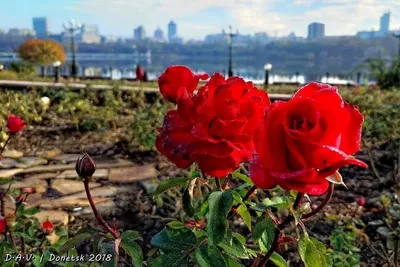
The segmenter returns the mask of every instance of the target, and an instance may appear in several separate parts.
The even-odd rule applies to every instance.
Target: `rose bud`
[[[22,131],[26,124],[27,123],[17,116],[11,114],[8,116],[7,125],[8,133],[17,133]]]
[[[96,171],[96,167],[95,163],[91,157],[87,154],[85,154],[79,158],[78,159],[76,163],[76,171],[79,176],[83,179],[87,179],[91,177],[94,173]]]
[[[31,194],[35,193],[35,191],[36,193],[35,188],[23,188],[22,191],[22,193]]]
[[[26,195],[19,194],[21,195],[18,195],[15,199],[16,204],[19,205],[23,203],[23,201],[24,203],[26,199]]]
[[[356,202],[359,206],[363,207],[365,205],[366,201],[364,197],[363,196],[359,196],[361,197],[356,198]]]
[[[47,219],[47,220],[43,222],[41,226],[42,230],[46,233],[50,233],[49,234],[53,232],[54,230],[54,224],[50,221]]]
[[[6,229],[7,223],[5,219],[4,218],[0,218],[0,233],[4,233]]]

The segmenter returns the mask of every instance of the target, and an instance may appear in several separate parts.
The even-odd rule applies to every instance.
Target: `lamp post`
[[[228,37],[228,47],[229,51],[228,56],[228,77],[232,77],[233,76],[232,63],[232,45],[233,39],[237,34],[232,33],[232,28],[233,27],[229,26],[229,33],[225,35],[229,36]]]
[[[60,79],[60,67],[61,63],[60,61],[56,61],[53,63],[54,71],[54,81],[55,83],[59,83]]]
[[[265,79],[264,83],[265,87],[268,87],[269,81],[270,71],[272,68],[272,64],[268,64],[270,63],[264,65],[265,75]]]
[[[64,22],[63,28],[64,26],[65,30],[69,31],[71,38],[71,42],[72,58],[71,75],[75,78],[76,78],[78,73],[77,68],[76,56],[75,47],[74,32],[80,29],[81,29],[82,25],[74,20],[72,18],[69,22],[65,23]]]
[[[399,40],[398,57],[397,58],[398,62],[396,63],[400,64],[400,31],[396,32],[398,33],[393,33],[393,37],[398,38]]]

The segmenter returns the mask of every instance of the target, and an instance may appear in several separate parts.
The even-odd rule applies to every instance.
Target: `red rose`
[[[22,131],[26,124],[22,119],[17,116],[10,114],[8,117],[7,126],[8,132],[11,133],[17,133]]]
[[[4,233],[6,229],[7,223],[5,219],[4,218],[0,218],[0,233]]]
[[[363,117],[356,108],[344,102],[338,92],[337,88],[326,84],[312,83],[300,89],[291,100],[284,102],[275,102],[268,109],[262,125],[255,135],[255,145],[258,156],[252,162],[250,166],[251,178],[258,187],[268,189],[278,185],[286,189],[316,195],[326,192],[329,183],[325,178],[332,174],[345,165],[354,164],[363,167],[368,167],[365,163],[351,156],[359,150]]]
[[[192,94],[196,88],[198,84],[200,79],[205,80],[209,78],[208,74],[201,74],[195,75],[187,66],[181,66],[172,66],[167,68],[162,75],[158,78],[158,83],[162,96],[167,100],[173,103],[177,103],[178,92],[181,87],[185,88],[189,94]]]
[[[362,196],[356,198],[356,203],[360,206],[364,206],[366,202],[365,198]]]
[[[200,169],[208,175],[216,177],[223,177],[238,167],[240,163],[251,159],[254,152],[253,136],[256,128],[258,128],[266,108],[270,102],[266,93],[255,88],[251,83],[247,83],[239,77],[232,77],[226,80],[219,74],[214,74],[208,83],[200,88],[197,94],[192,95],[191,91],[198,85],[190,83],[190,88],[186,87],[188,83],[187,77],[194,75],[188,73],[187,67],[171,67],[175,77],[171,77],[170,80],[175,80],[174,88],[177,92],[169,91],[170,95],[175,95],[178,104],[177,109],[169,111],[166,115],[156,143],[156,148],[180,168],[187,168],[194,162],[198,162]],[[183,84],[179,84],[181,76]]]
[[[47,220],[43,222],[41,227],[42,229],[45,233],[49,233],[49,234],[53,232],[54,230],[54,226],[52,222],[50,222],[47,218]]]

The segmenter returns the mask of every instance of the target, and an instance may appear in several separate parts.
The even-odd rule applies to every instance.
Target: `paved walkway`
[[[86,197],[84,186],[75,171],[75,163],[80,154],[63,154],[59,149],[40,152],[32,156],[24,156],[23,152],[10,150],[4,151],[0,172],[0,180],[5,180],[14,179],[11,188],[16,190],[27,187],[35,188],[36,193],[29,195],[27,203],[30,207],[37,207],[42,211],[36,215],[39,220],[44,220],[48,217],[56,223],[61,224],[67,224],[71,215],[84,214],[89,214],[92,212]],[[94,201],[101,213],[107,213],[116,208],[114,198],[121,193],[128,192],[133,188],[135,183],[139,182],[146,187],[156,187],[158,172],[153,164],[139,165],[124,159],[112,159],[110,160],[96,160],[97,169],[90,184],[91,191]],[[15,208],[15,204],[12,199],[6,197],[6,213],[13,213]],[[1,183],[0,188],[6,189],[9,183]]]

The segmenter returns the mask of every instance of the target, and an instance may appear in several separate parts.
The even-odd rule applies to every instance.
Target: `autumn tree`
[[[39,64],[42,68],[42,75],[44,75],[44,67],[53,63],[57,61],[64,63],[66,59],[66,54],[64,49],[62,45],[56,41],[48,40],[34,39],[30,39],[21,44],[18,49],[19,57],[25,61],[34,64]]]

